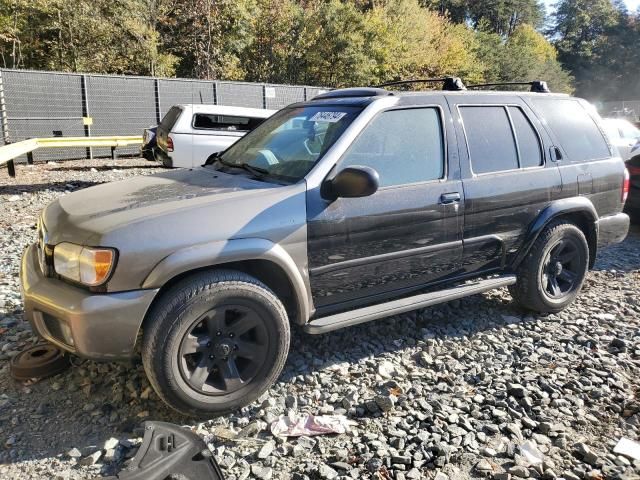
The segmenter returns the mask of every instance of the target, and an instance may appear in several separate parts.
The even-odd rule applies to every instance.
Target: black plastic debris
[[[213,456],[202,439],[197,434],[173,424],[164,422],[146,421],[144,425],[145,431],[142,444],[130,465],[115,476],[105,478],[111,480],[164,480],[169,479],[192,480],[224,480],[221,471]]]

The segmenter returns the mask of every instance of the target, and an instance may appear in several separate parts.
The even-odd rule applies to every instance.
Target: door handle
[[[453,192],[451,193],[445,193],[440,196],[440,204],[447,205],[447,204],[451,204],[459,202],[461,198],[460,194],[457,192]]]

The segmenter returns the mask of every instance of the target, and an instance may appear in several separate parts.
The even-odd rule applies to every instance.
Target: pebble
[[[150,162],[122,158],[115,163],[98,160],[35,165],[23,178],[9,180],[0,168],[0,239],[3,255],[0,272],[0,433],[6,448],[0,449],[0,477],[21,480],[61,477],[70,480],[116,474],[136,453],[142,439],[141,422],[146,419],[167,421],[192,427],[210,446],[228,480],[292,478],[298,480],[368,478],[402,480],[485,478],[512,480],[523,478],[579,480],[637,478],[640,474],[640,462],[612,451],[620,438],[640,439],[640,405],[636,394],[640,372],[640,231],[635,226],[625,243],[598,252],[597,262],[576,302],[561,313],[542,315],[526,313],[512,303],[507,288],[313,337],[293,329],[289,357],[280,379],[257,402],[236,412],[202,422],[182,417],[164,406],[147,380],[139,358],[127,363],[98,363],[76,359],[71,369],[55,377],[25,386],[8,379],[8,358],[37,340],[23,320],[18,271],[23,248],[37,238],[34,226],[42,207],[65,192],[96,183],[165,170]],[[269,425],[284,414],[344,415],[355,424],[344,434],[274,438]],[[531,467],[521,453],[524,442],[534,442],[544,463]]]

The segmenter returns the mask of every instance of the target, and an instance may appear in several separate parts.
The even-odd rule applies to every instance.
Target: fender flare
[[[590,268],[595,260],[595,253],[597,248],[598,228],[598,214],[592,202],[586,197],[571,197],[566,199],[555,200],[542,210],[528,229],[524,242],[512,264],[513,268],[516,269],[524,259],[543,230],[555,219],[563,215],[577,213],[581,214],[587,217],[589,230],[587,240],[590,247]]]
[[[245,238],[205,243],[181,249],[167,256],[154,267],[142,283],[142,289],[160,288],[176,276],[201,268],[213,267],[227,263],[252,260],[263,260],[270,261],[278,265],[286,274],[292,286],[297,306],[298,321],[305,322],[311,317],[311,304],[308,294],[308,283],[295,262],[286,250],[281,246],[265,239],[255,238]]]

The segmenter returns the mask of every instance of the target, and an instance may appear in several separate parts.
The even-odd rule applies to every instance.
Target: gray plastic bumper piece
[[[171,478],[190,480],[224,480],[218,465],[203,440],[196,434],[188,430],[172,424],[163,422],[147,421],[144,425],[145,431],[143,441],[130,466],[115,476],[105,478],[109,480],[164,480]]]

